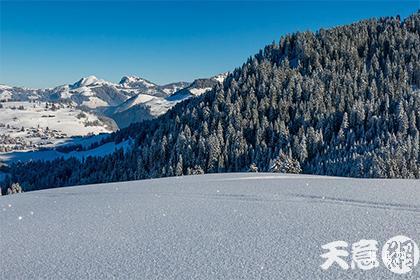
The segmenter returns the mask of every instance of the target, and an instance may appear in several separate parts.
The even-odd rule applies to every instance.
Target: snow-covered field
[[[255,279],[420,279],[420,263],[410,274],[398,275],[388,270],[380,260],[380,267],[365,271],[358,269],[341,270],[336,264],[326,271],[319,267],[325,261],[319,256],[325,252],[320,246],[333,241],[343,240],[351,244],[362,239],[374,239],[379,242],[380,250],[385,241],[396,235],[405,235],[413,239],[420,245],[419,219],[420,215],[420,180],[368,180],[298,175],[248,174],[222,174],[182,177],[54,189],[0,197],[0,279]]]
[[[73,157],[74,158],[81,160],[90,156],[95,157],[102,157],[111,154],[117,150],[122,149],[126,151],[131,147],[132,141],[128,140],[117,144],[114,142],[109,142],[94,148],[82,151],[73,151],[65,153],[52,149],[47,150],[31,151],[17,151],[5,153],[0,153],[0,161],[9,164],[15,162],[22,162],[42,160],[45,161],[50,161],[55,159],[60,158],[68,159]]]
[[[31,150],[43,147],[52,146],[65,141],[74,136],[84,136],[92,134],[108,133],[113,131],[95,115],[91,113],[82,111],[72,106],[56,103],[56,104],[41,102],[23,102],[8,102],[0,103],[3,105],[0,109],[0,152],[11,150]]]

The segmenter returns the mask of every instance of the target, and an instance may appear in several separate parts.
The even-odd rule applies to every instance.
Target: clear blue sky
[[[206,77],[238,67],[250,56],[256,53],[259,49],[286,34],[296,31],[315,30],[349,23],[366,18],[400,14],[403,18],[420,8],[418,1],[395,0],[366,2],[362,1],[287,2],[283,1],[261,2],[225,2],[221,1],[209,2],[141,2],[137,1],[121,2],[100,1],[86,2],[81,1],[73,2],[56,1],[50,2],[29,1],[5,2],[0,0],[1,23],[0,28],[0,83],[12,85],[32,87],[49,87],[76,81],[83,76],[92,75],[116,82],[124,75],[137,75],[158,83],[166,83],[174,81],[191,81],[196,78]]]

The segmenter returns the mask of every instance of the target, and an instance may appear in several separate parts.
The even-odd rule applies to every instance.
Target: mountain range
[[[75,83],[58,86],[53,88],[37,89],[0,85],[0,101],[36,101],[59,102],[66,102],[70,103],[74,106],[82,107],[88,110],[100,110],[105,108],[119,106],[130,98],[137,97],[141,94],[171,101],[180,101],[186,98],[199,95],[209,90],[218,82],[222,82],[227,73],[225,73],[210,78],[194,80],[193,83],[185,82],[177,82],[164,85],[158,85],[145,79],[134,76],[126,76],[122,77],[119,83],[114,83],[92,76],[82,78]]]
[[[126,127],[133,123],[154,118],[161,115],[181,101],[204,93],[223,80],[226,74],[222,74],[211,78],[195,80],[191,83],[185,82],[178,82],[165,85],[158,85],[140,77],[132,76],[123,76],[119,83],[114,83],[92,76],[82,78],[76,82],[51,88],[41,89],[33,89],[0,85],[0,152],[8,152],[18,150],[34,150],[44,147],[50,147],[64,141],[68,142],[70,137],[110,132]]]

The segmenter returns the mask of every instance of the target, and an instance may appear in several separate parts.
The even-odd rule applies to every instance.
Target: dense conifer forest
[[[251,165],[254,171],[287,170],[273,166],[288,162],[293,163],[294,170],[302,173],[369,178],[420,178],[420,11],[403,20],[393,17],[365,20],[349,25],[316,32],[300,32],[288,35],[261,50],[244,64],[230,73],[222,86],[217,86],[210,92],[202,96],[184,101],[159,118],[138,123],[113,134],[109,140],[119,142],[130,137],[135,141],[131,149],[100,158],[90,157],[81,162],[75,159],[24,163],[10,166],[10,183],[18,182],[25,191],[62,186],[205,173],[249,171]]]

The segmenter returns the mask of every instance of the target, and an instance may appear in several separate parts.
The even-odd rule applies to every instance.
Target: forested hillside
[[[114,138],[120,141],[131,136],[136,142],[128,153],[119,152],[103,158],[89,158],[82,162],[75,160],[57,160],[53,162],[34,162],[11,166],[12,182],[19,182],[25,190],[72,185],[199,173],[246,171],[253,162],[260,171],[268,171],[273,160],[281,154],[283,159],[296,160],[304,173],[359,177],[402,178],[420,178],[419,134],[420,122],[420,11],[404,20],[396,17],[366,20],[350,25],[312,33],[306,32],[291,34],[266,47],[227,77],[224,84],[201,96],[182,102],[160,118],[133,125],[114,134]]]

